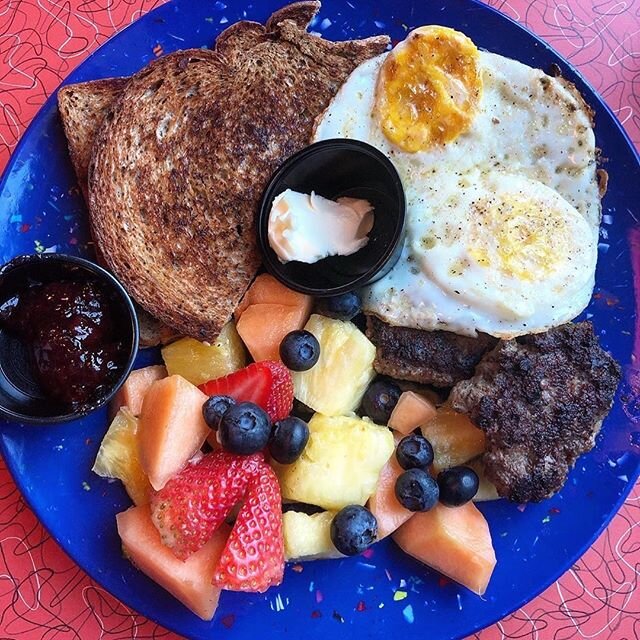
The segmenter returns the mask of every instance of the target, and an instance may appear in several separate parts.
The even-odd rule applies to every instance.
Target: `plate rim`
[[[490,616],[488,621],[474,622],[464,636],[457,636],[458,640],[491,626],[508,616],[536,598],[567,572],[593,545],[611,523],[640,478],[640,462],[628,482],[601,525],[585,544],[574,554],[570,554],[557,570],[528,596],[520,599],[501,613],[499,617]],[[27,142],[32,130],[49,115],[48,111],[57,100],[57,94],[60,88],[75,81],[75,77],[86,63],[99,55],[102,49],[115,41],[142,20],[150,20],[154,14],[166,11],[168,7],[188,4],[188,0],[168,0],[162,4],[152,9],[112,35],[93,51],[64,78],[50,94],[31,120],[13,149],[0,177],[0,193],[4,190],[6,183],[20,151]],[[640,152],[607,102],[579,70],[551,45],[527,27],[498,9],[479,0],[454,0],[465,7],[473,6],[481,12],[489,12],[520,30],[553,55],[584,85],[611,121],[631,152],[637,168],[640,169]],[[78,562],[71,547],[58,538],[41,517],[29,498],[22,492],[22,483],[2,438],[0,438],[0,454],[21,496],[40,524],[63,552],[90,578],[119,602],[131,611],[142,615],[161,627],[182,636],[183,632],[172,624],[158,621],[154,612],[146,611],[147,607],[133,607],[104,585],[97,570],[89,569]],[[404,629],[406,637],[422,638],[418,628]],[[290,3],[285,0],[280,0],[283,6]],[[0,420],[1,427],[4,421]]]

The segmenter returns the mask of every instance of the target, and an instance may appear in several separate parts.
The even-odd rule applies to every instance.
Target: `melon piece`
[[[150,498],[151,486],[140,462],[138,440],[138,419],[131,413],[127,407],[123,407],[118,411],[102,441],[92,469],[93,472],[102,477],[121,480],[128,494],[136,505],[147,504]]]
[[[161,353],[169,375],[180,375],[194,385],[198,385],[213,379],[226,375],[244,367],[248,361],[245,348],[233,321],[229,321],[223,328],[216,341],[210,344],[187,337],[176,341],[164,347]]]
[[[182,377],[176,374],[152,383],[145,397],[139,421],[139,449],[142,466],[155,490],[160,490],[170,478],[184,468],[188,461],[202,446],[210,431],[203,418],[202,407],[207,398],[205,394]]]
[[[388,422],[388,426],[403,435],[407,435],[436,416],[436,407],[430,400],[412,391],[405,391],[401,395],[396,405],[393,410]]]
[[[397,461],[394,452],[380,472],[376,489],[369,499],[368,508],[376,518],[378,526],[378,540],[390,535],[414,514],[401,505],[397,499],[395,492],[395,484],[397,479],[404,471]],[[395,434],[394,438],[396,447],[402,436]]]
[[[393,534],[393,539],[404,552],[466,587],[478,595],[484,595],[496,563],[496,558],[488,525],[484,517],[472,502],[459,507],[449,508],[439,503],[429,511],[416,513]]]
[[[240,318],[245,310],[249,307],[256,304],[279,304],[288,306],[304,308],[307,310],[306,314],[308,319],[313,301],[312,297],[292,290],[281,283],[271,274],[263,273],[256,278],[247,291],[234,313],[236,321]]]
[[[436,411],[436,416],[420,427],[424,436],[432,445],[434,452],[433,468],[436,473],[451,467],[461,465],[483,453],[485,449],[485,433],[475,426],[466,415],[456,412],[450,406],[444,405]]]
[[[283,513],[283,529],[285,556],[285,561],[300,560],[308,560],[345,557],[333,546],[330,535],[330,528],[335,512],[326,511],[310,515],[301,512],[290,511]]]
[[[318,506],[330,511],[337,511],[346,506],[354,504],[364,505],[375,490],[381,470],[394,451],[394,442],[391,430],[365,419],[354,416],[342,416],[330,417],[316,413],[308,424],[310,433],[308,442],[302,454],[292,465],[274,465],[279,476],[283,498]]]
[[[170,549],[161,543],[160,535],[151,519],[149,505],[132,508],[116,515],[117,527],[125,553],[135,566],[160,586],[169,592],[194,613],[204,620],[211,620],[215,612],[221,591],[212,584],[213,577],[229,534],[230,528],[225,523],[217,530],[207,544],[183,562],[173,555]]]
[[[152,383],[167,376],[167,371],[165,367],[161,365],[153,365],[132,371],[123,385],[111,401],[110,410],[110,414],[112,418],[117,414],[121,407],[127,407],[130,412],[135,416],[139,415],[141,411],[144,397]]]
[[[261,303],[252,305],[245,309],[237,323],[237,330],[255,362],[266,360],[280,361],[279,349],[280,344],[285,336],[292,331],[302,329],[309,316],[309,310],[306,306],[293,306],[275,303]]]

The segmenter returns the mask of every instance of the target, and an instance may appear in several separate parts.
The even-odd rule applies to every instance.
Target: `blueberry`
[[[289,333],[284,337],[280,345],[279,352],[282,360],[286,367],[293,371],[306,371],[312,368],[318,361],[320,354],[320,345],[316,337],[311,333],[305,330],[297,330]]]
[[[320,298],[316,304],[316,309],[320,314],[328,317],[346,321],[350,320],[360,313],[362,309],[361,301],[359,295],[355,292],[350,292],[339,295],[330,297]]]
[[[396,458],[401,467],[406,470],[414,468],[418,468],[425,469],[433,462],[434,456],[433,448],[429,442],[424,436],[416,434],[410,434],[402,439],[398,444],[396,450]]]
[[[203,417],[208,426],[213,430],[218,430],[221,418],[230,407],[236,404],[236,401],[231,397],[223,395],[215,395],[208,398],[208,399],[203,405]]]
[[[453,507],[460,506],[472,500],[478,491],[479,483],[479,478],[473,469],[463,466],[456,466],[439,473],[437,480],[440,492],[440,502],[446,506]]]
[[[271,434],[271,422],[267,413],[261,407],[249,402],[242,402],[232,406],[225,412],[220,421],[219,432],[219,438],[223,448],[232,453],[242,455],[249,455],[260,451],[266,447]]]
[[[387,424],[392,412],[396,405],[401,394],[401,390],[395,383],[385,380],[375,380],[369,387],[364,395],[361,406],[361,412],[375,422],[381,424]]]
[[[269,451],[272,457],[278,462],[282,464],[290,464],[296,461],[302,453],[309,439],[309,429],[307,423],[298,418],[290,416],[280,421],[275,423],[269,444]]]
[[[395,486],[395,493],[398,500],[405,508],[413,512],[420,511],[427,511],[434,507],[438,501],[439,493],[438,483],[423,469],[412,468],[404,472],[397,478]]]
[[[330,528],[330,536],[334,545],[339,552],[349,556],[358,554],[364,551],[376,540],[378,528],[375,516],[367,508],[357,505],[349,505],[340,510],[333,518]]]

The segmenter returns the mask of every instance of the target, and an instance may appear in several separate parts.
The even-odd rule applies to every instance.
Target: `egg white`
[[[470,129],[449,144],[410,154],[390,143],[379,128],[374,112],[376,78],[386,53],[362,64],[350,75],[316,125],[314,140],[342,137],[363,140],[383,151],[397,167],[407,195],[407,238],[400,261],[387,276],[365,291],[365,308],[393,324],[428,329],[444,329],[473,336],[478,330],[503,338],[541,331],[576,317],[588,303],[593,288],[600,214],[600,202],[596,173],[596,148],[589,109],[572,86],[539,70],[492,53],[479,52],[484,88],[478,113]],[[531,273],[525,278],[507,277],[492,265],[465,264],[466,238],[473,228],[473,202],[493,196],[509,200],[515,192],[531,200],[532,209],[553,214],[570,246],[564,247],[561,260],[548,272]],[[451,226],[462,228],[458,240],[426,251],[420,240],[429,234],[444,237]],[[474,241],[491,244],[490,238],[485,234]]]

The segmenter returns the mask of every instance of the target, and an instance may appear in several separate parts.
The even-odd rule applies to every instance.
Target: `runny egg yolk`
[[[437,26],[425,26],[415,30],[386,57],[378,75],[374,112],[386,137],[405,151],[413,153],[450,142],[469,129],[477,112],[482,92],[482,78],[479,66],[479,53],[473,42],[464,34],[449,28]]]

